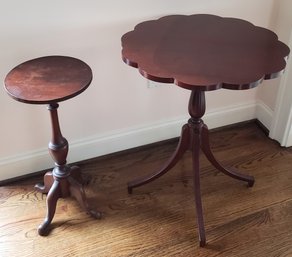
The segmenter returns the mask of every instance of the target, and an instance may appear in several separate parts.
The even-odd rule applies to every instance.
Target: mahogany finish
[[[284,58],[289,55],[289,49],[286,45],[279,41],[277,35],[271,31],[254,25],[246,21],[234,18],[225,18],[213,15],[198,14],[189,16],[181,15],[166,16],[156,20],[143,22],[137,25],[134,30],[127,33],[122,37],[122,56],[125,63],[138,69],[143,76],[154,81],[169,83],[173,83],[186,89],[213,90],[221,88],[236,89],[248,89],[256,86],[264,79],[274,78],[281,74],[285,67],[286,63]]]
[[[73,196],[87,213],[96,218],[101,218],[101,213],[91,210],[88,204],[83,187],[83,183],[79,167],[69,167],[66,160],[69,146],[67,140],[62,135],[60,128],[57,110],[59,106],[58,102],[74,97],[84,91],[89,85],[92,79],[92,73],[90,67],[80,60],[71,57],[59,56],[47,56],[28,61],[19,65],[9,72],[5,80],[5,88],[9,95],[16,100],[26,103],[35,104],[47,104],[51,119],[52,131],[52,137],[48,147],[51,155],[55,163],[55,167],[52,172],[47,172],[44,177],[44,184],[37,184],[34,188],[43,193],[48,193],[47,198],[47,214],[43,223],[39,226],[38,231],[39,235],[47,235],[50,225],[54,216],[58,199]]]
[[[205,112],[205,91],[223,88],[232,89],[247,89],[255,87],[265,79],[275,78],[283,72],[286,64],[285,59],[288,55],[290,50],[285,44],[279,41],[276,34],[266,29],[258,27],[246,21],[233,18],[223,18],[218,16],[203,14],[186,16],[182,15],[174,15],[163,17],[157,20],[143,22],[137,25],[134,30],[127,33],[122,37],[122,57],[125,63],[138,69],[143,76],[154,81],[169,83],[174,83],[181,87],[191,90],[189,105],[189,113],[191,117],[183,127],[179,143],[176,150],[170,159],[159,171],[147,176],[128,183],[128,192],[132,193],[133,188],[146,184],[158,178],[174,167],[188,149],[192,152],[194,179],[195,199],[200,246],[204,246],[206,242],[201,200],[199,154],[200,148],[214,167],[225,174],[233,178],[247,182],[250,188],[254,185],[254,177],[241,174],[233,169],[227,169],[218,162],[212,153],[209,142],[209,131],[202,119]]]
[[[46,56],[27,61],[17,66],[9,72],[5,79],[5,87],[8,94],[15,100],[31,104],[49,104],[63,101],[73,97],[81,93],[90,85],[92,78],[92,73],[91,69],[87,64],[80,60],[72,57],[56,56]]]

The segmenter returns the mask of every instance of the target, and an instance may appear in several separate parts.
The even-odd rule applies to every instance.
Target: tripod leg
[[[100,219],[101,217],[101,213],[91,209],[88,204],[83,186],[73,178],[71,177],[68,178],[69,185],[69,189],[71,194],[77,201],[86,212],[93,217],[97,219]]]
[[[72,166],[71,168],[71,172],[70,172],[72,177],[81,184],[84,185],[88,185],[90,181],[90,177],[85,177],[81,172],[80,168],[77,166]]]
[[[54,182],[54,178],[53,177],[52,172],[47,172],[44,176],[44,183],[39,183],[35,185],[35,189],[40,192],[43,193],[48,193]]]
[[[201,147],[208,160],[210,161],[210,163],[220,171],[224,173],[224,174],[236,179],[248,182],[248,186],[251,187],[254,185],[254,177],[252,176],[250,176],[239,173],[234,169],[228,169],[223,166],[217,161],[212,152],[210,147],[209,138],[209,132],[208,127],[204,124],[203,128],[202,129],[202,142]]]
[[[57,201],[61,196],[60,182],[57,180],[55,180],[47,196],[47,212],[46,217],[44,221],[38,228],[38,234],[42,236],[46,235],[47,234],[49,225],[50,225],[55,213],[57,202]]]
[[[193,168],[194,178],[194,188],[195,200],[197,217],[197,221],[199,233],[199,243],[201,247],[205,246],[206,242],[203,213],[201,197],[200,182],[200,171],[199,158],[200,146],[199,148],[200,142],[200,134],[193,133],[193,139],[192,146],[193,144],[192,153]]]
[[[132,181],[128,183],[128,193],[131,194],[134,187],[135,188],[153,181],[161,176],[171,169],[171,168],[175,166],[177,162],[178,162],[189,147],[190,137],[190,131],[189,127],[186,123],[182,128],[181,136],[177,147],[171,158],[168,161],[158,172],[155,172],[149,176],[149,175]]]

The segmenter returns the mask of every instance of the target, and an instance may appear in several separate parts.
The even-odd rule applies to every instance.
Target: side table
[[[206,242],[200,187],[200,175],[199,154],[200,148],[214,167],[230,177],[247,182],[249,187],[254,185],[254,177],[241,174],[234,169],[227,169],[219,163],[212,153],[209,142],[209,129],[202,119],[205,112],[205,91],[216,90],[221,88],[242,90],[256,87],[265,79],[275,78],[283,72],[286,64],[285,59],[288,55],[290,50],[285,44],[279,41],[277,35],[270,30],[256,26],[244,20],[233,18],[225,18],[213,15],[204,14],[188,15],[172,15],[163,17],[157,20],[146,21],[136,25],[134,30],[122,35],[122,58],[125,63],[137,69],[145,78],[158,82],[171,83],[191,91],[188,109],[191,118],[182,128],[181,136],[176,150],[168,162],[158,171],[149,176],[134,180],[128,183],[128,192],[132,193],[133,188],[146,184],[160,177],[172,168],[181,158],[188,149],[192,152],[195,198],[200,246],[204,246]]]
[[[55,167],[52,172],[47,172],[44,177],[44,184],[36,184],[35,188],[42,193],[48,193],[47,198],[47,213],[44,222],[39,226],[38,231],[39,235],[46,235],[49,230],[49,226],[54,216],[58,199],[67,197],[71,195],[76,199],[85,211],[95,218],[101,218],[101,213],[91,209],[88,205],[83,186],[83,181],[81,177],[80,170],[78,166],[70,167],[66,161],[69,146],[67,140],[62,136],[60,128],[57,110],[59,106],[58,102],[69,99],[83,92],[90,84],[92,80],[92,72],[89,66],[81,60],[75,58],[64,56],[46,56],[25,62],[17,66],[8,73],[5,79],[5,88],[8,94],[14,99],[21,102],[31,104],[46,104],[50,113],[52,130],[52,137],[48,147],[51,155],[55,163]]]

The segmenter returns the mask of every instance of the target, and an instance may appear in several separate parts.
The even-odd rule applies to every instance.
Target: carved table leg
[[[208,127],[204,124],[203,128],[202,129],[202,142],[201,146],[202,150],[207,158],[211,163],[216,168],[223,173],[233,178],[244,181],[248,182],[248,186],[251,187],[254,185],[254,177],[243,174],[238,173],[235,169],[232,168],[228,169],[223,166],[217,161],[212,152],[210,147],[209,138],[209,132]]]
[[[94,218],[99,219],[100,219],[102,215],[100,212],[93,210],[89,207],[85,193],[82,184],[81,184],[73,178],[71,177],[68,178],[69,183],[69,187],[70,193],[78,202],[85,211]]]
[[[38,227],[38,231],[39,235],[43,236],[47,234],[49,226],[50,225],[55,213],[57,202],[57,201],[62,195],[60,186],[60,182],[57,180],[55,180],[47,196],[47,214],[45,219],[43,223]]]
[[[39,183],[35,185],[35,190],[36,188],[39,192],[44,193],[48,193],[54,182],[54,180],[52,172],[50,171],[51,172],[47,172],[44,176],[44,183]]]
[[[81,184],[84,185],[88,185],[90,181],[90,178],[88,177],[84,178],[84,175],[83,177],[80,169],[78,166],[72,166],[71,169],[71,176],[77,181]]]
[[[193,130],[192,131],[192,158],[193,170],[194,178],[193,176],[194,186],[195,203],[196,207],[197,220],[199,235],[199,244],[201,247],[205,246],[206,242],[205,230],[204,225],[203,211],[201,198],[200,181],[200,161],[199,157],[200,149],[199,147],[201,139],[200,135],[202,126],[203,125],[202,121],[198,123],[192,124],[191,125],[191,120],[190,123],[189,121],[191,127],[192,126]]]
[[[186,123],[182,128],[182,130],[180,140],[176,149],[174,153],[170,159],[168,161],[159,171],[147,176],[135,180],[128,183],[128,193],[132,193],[133,188],[146,184],[158,178],[164,174],[176,165],[177,161],[178,162],[189,147],[190,139],[190,131],[189,127]]]

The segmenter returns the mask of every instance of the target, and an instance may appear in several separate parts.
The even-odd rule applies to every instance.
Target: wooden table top
[[[157,20],[146,21],[137,25],[134,30],[127,33],[122,37],[122,57],[124,62],[133,67],[138,68],[141,74],[148,79],[159,82],[172,83],[187,89],[212,90],[221,88],[236,89],[248,89],[256,86],[265,79],[275,78],[282,73],[286,65],[286,59],[290,50],[285,44],[279,41],[277,35],[270,30],[256,26],[244,20],[233,18],[225,18],[213,15],[202,14],[188,16],[182,15],[172,15],[163,17]]]
[[[79,94],[87,88],[91,82],[92,78],[92,73],[91,69],[87,64],[80,60],[75,58],[64,56],[45,56],[47,57],[42,57],[25,62],[17,66],[8,73],[5,79],[5,89],[10,96],[16,100],[27,103],[34,104],[46,104],[63,101]]]

